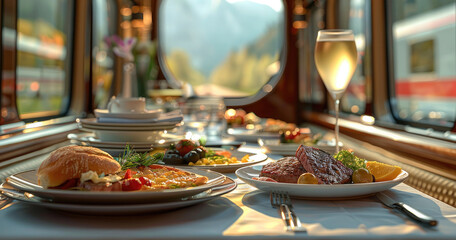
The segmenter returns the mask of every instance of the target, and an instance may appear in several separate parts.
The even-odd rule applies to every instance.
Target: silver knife
[[[383,204],[391,208],[399,209],[403,212],[408,216],[415,220],[426,224],[432,226],[436,226],[438,223],[438,221],[429,216],[424,214],[410,206],[402,202],[395,201],[384,193],[380,192],[376,194],[376,196]]]

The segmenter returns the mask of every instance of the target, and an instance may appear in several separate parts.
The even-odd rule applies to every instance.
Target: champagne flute
[[[339,29],[335,30],[320,30],[317,37],[314,56],[317,69],[327,89],[331,96],[335,101],[336,120],[335,125],[335,130],[336,152],[339,152],[339,125],[338,121],[339,117],[339,106],[340,100],[346,89],[355,71],[357,63],[357,51],[353,33],[351,30]]]

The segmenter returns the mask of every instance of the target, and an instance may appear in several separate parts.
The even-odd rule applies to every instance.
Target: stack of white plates
[[[170,134],[163,134],[159,140],[153,142],[149,141],[123,141],[119,142],[113,141],[103,141],[98,138],[92,133],[82,133],[78,134],[70,134],[66,137],[71,140],[71,143],[82,146],[86,146],[95,147],[109,153],[114,156],[118,156],[124,153],[127,144],[137,152],[147,152],[157,148],[168,148],[172,144],[177,143],[183,136],[179,136]]]
[[[152,144],[156,144],[159,142],[167,141],[168,139],[164,138],[164,134],[180,126],[183,119],[180,110],[163,114],[161,110],[148,111],[140,113],[111,113],[106,110],[98,109],[95,112],[96,118],[81,119],[77,119],[77,122],[81,130],[95,134],[91,139],[92,140],[96,139],[98,143],[106,144],[107,143],[117,143],[125,147],[125,143],[147,143],[148,147]],[[80,137],[77,139],[72,138],[80,144],[93,145],[95,141],[89,141],[85,138]],[[143,148],[147,145],[144,144],[136,144]]]

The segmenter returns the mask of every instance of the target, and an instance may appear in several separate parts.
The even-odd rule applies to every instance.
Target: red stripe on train
[[[396,96],[399,97],[409,96],[432,97],[449,97],[456,98],[456,79],[448,79],[442,80],[442,79],[430,81],[423,81],[415,82],[404,80],[406,79],[401,79],[400,81],[396,82],[395,86],[396,90]]]

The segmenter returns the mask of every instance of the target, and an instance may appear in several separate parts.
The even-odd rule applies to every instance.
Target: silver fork
[[[270,199],[271,205],[273,208],[277,208],[279,209],[279,213],[285,225],[287,231],[292,231],[290,217],[291,219],[291,213],[287,205],[286,205],[282,203],[280,195],[275,192],[271,192],[270,195]]]
[[[0,194],[0,201],[4,201],[0,203],[0,210],[4,208],[2,207],[4,207],[13,201],[13,199],[6,196],[1,193]]]
[[[300,221],[299,217],[295,214],[291,200],[289,196],[286,192],[271,192],[270,197],[271,205],[275,208],[279,207],[280,212],[282,219],[285,223],[287,230],[288,231],[303,232],[307,231],[306,228],[302,227],[301,221]]]

